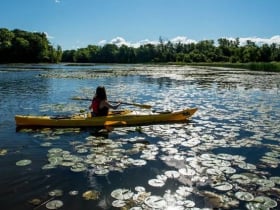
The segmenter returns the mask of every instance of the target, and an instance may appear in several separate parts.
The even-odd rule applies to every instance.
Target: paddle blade
[[[125,121],[105,121],[104,124],[104,126],[116,126],[125,125],[128,123]]]

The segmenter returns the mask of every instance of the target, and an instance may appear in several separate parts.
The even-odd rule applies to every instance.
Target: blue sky
[[[86,46],[90,44],[103,44],[107,43],[124,44],[135,46],[149,42],[154,43],[158,42],[160,36],[165,40],[187,42],[195,42],[207,39],[217,40],[219,38],[233,38],[240,37],[241,41],[250,39],[256,42],[267,43],[275,42],[280,44],[280,0],[1,0],[0,28],[7,28],[11,30],[18,28],[23,30],[32,31],[43,32],[47,33],[50,41],[54,45],[60,45],[64,49],[74,49]]]

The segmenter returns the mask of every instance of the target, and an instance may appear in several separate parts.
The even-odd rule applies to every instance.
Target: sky
[[[240,38],[241,43],[245,43],[246,40],[251,40],[259,44],[268,43],[276,43],[280,44],[280,0],[1,0],[0,7],[0,28],[6,28],[10,30],[19,29],[34,32],[45,32],[51,44],[55,46],[60,45],[63,50],[74,49],[85,47],[89,45],[103,45],[107,43],[113,43],[118,45],[125,44],[136,47],[146,43],[158,43],[160,37],[165,41],[180,42],[184,43],[197,42],[204,40],[212,40],[216,41],[220,38]]]

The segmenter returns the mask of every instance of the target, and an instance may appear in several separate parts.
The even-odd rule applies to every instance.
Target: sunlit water
[[[114,65],[80,66],[52,65],[1,65],[0,70],[0,172],[0,199],[1,209],[37,209],[56,208],[47,202],[58,200],[57,205],[63,203],[62,209],[118,209],[111,206],[123,206],[127,209],[186,209],[190,208],[269,209],[278,209],[280,204],[280,172],[279,168],[280,156],[280,89],[280,74],[247,71],[243,70],[195,68],[179,66]],[[18,114],[35,115],[61,115],[77,113],[88,108],[90,102],[70,100],[75,96],[91,98],[97,85],[105,85],[110,100],[149,104],[153,106],[153,111],[179,110],[188,107],[198,107],[198,111],[188,123],[152,125],[138,127],[116,128],[108,134],[96,133],[89,129],[54,129],[16,130],[14,115]],[[25,166],[18,166],[20,160],[28,160]],[[122,109],[135,109],[145,111],[135,107],[129,107],[122,105]],[[119,189],[128,189],[125,191],[114,191]]]

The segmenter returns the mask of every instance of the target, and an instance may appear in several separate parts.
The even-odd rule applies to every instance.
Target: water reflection
[[[0,201],[5,209],[26,209],[35,208],[42,209],[46,207],[45,201],[58,200],[64,204],[62,208],[105,209],[113,209],[112,205],[127,208],[149,209],[156,208],[163,209],[162,205],[180,209],[195,208],[246,209],[278,209],[280,183],[279,172],[280,155],[279,140],[280,111],[279,92],[280,74],[223,69],[194,68],[181,66],[125,65],[87,66],[69,66],[61,65],[39,66],[25,66],[1,67],[0,77],[1,115],[0,134],[1,142],[0,151],[8,151],[0,156],[1,168],[6,170],[0,174],[1,180]],[[92,130],[70,129],[50,129],[26,130],[16,133],[13,118],[15,113],[36,114],[68,114],[87,108],[88,103],[70,100],[71,96],[92,97],[96,86],[101,84],[106,86],[110,99],[132,101],[151,104],[154,110],[177,110],[187,107],[198,107],[199,111],[195,115],[187,124],[165,124],[136,127],[116,128],[109,133],[96,132]],[[16,166],[19,160],[30,160],[31,164],[24,166]],[[39,199],[39,204],[29,203],[32,199]],[[92,195],[89,199],[85,199],[84,195]],[[63,192],[59,196],[52,192]],[[122,108],[136,109],[136,107],[123,107]]]

